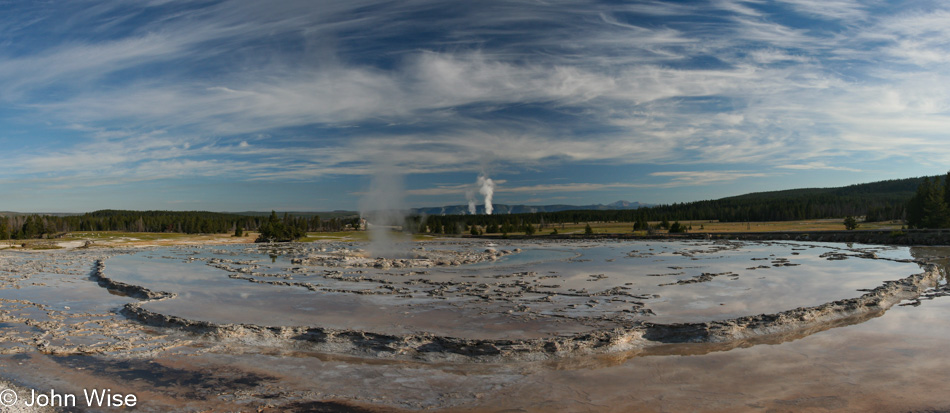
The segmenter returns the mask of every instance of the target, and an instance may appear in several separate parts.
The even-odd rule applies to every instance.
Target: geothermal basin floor
[[[586,411],[673,410],[851,411],[862,410],[900,411],[947,408],[946,403],[923,390],[938,384],[946,370],[938,349],[950,343],[950,328],[940,321],[947,305],[939,279],[918,299],[905,300],[890,309],[870,311],[775,334],[720,341],[631,344],[578,353],[541,351],[520,357],[459,351],[444,354],[366,340],[328,346],[302,334],[359,332],[399,338],[444,337],[470,342],[550,340],[657,325],[721,322],[862,297],[885,283],[923,272],[923,264],[950,254],[943,248],[916,248],[800,242],[687,241],[489,242],[481,240],[411,244],[399,258],[377,259],[360,244],[333,243],[65,251],[37,253],[0,252],[0,362],[2,377],[27,388],[77,393],[92,383],[139,395],[138,410],[359,409],[437,409],[491,411],[506,409]],[[94,278],[96,269],[111,282],[168,295],[143,298]],[[161,314],[162,324],[135,317],[142,314]]]

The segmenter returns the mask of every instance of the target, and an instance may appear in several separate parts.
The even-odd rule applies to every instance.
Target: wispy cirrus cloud
[[[776,167],[782,169],[805,170],[830,170],[839,171],[858,172],[862,170],[853,168],[840,166],[836,166],[828,165],[822,162],[812,162],[804,164],[796,164],[780,165]]]
[[[880,6],[881,2],[877,1],[837,0],[780,0],[780,2],[786,4],[793,9],[806,15],[832,20],[845,20],[850,24],[854,24],[858,21],[865,19],[869,14],[868,8],[875,6]]]
[[[682,186],[705,185],[713,183],[717,183],[733,181],[743,178],[753,177],[758,178],[766,177],[773,174],[769,173],[744,171],[665,171],[651,173],[650,176],[663,177],[670,177],[671,181],[664,185],[671,186]]]
[[[933,166],[950,159],[950,147],[941,136],[950,124],[949,71],[945,69],[950,51],[949,11],[938,4],[892,12],[885,3],[842,0],[639,2],[618,5],[608,2],[478,2],[291,1],[274,4],[239,0],[203,2],[75,2],[53,11],[28,4],[18,5],[0,19],[0,33],[10,46],[0,50],[0,102],[12,115],[0,116],[7,130],[64,135],[44,146],[11,136],[14,150],[0,154],[0,173],[18,178],[107,183],[109,179],[172,180],[192,176],[254,182],[318,181],[341,176],[358,177],[372,172],[371,160],[385,156],[400,172],[412,175],[476,172],[491,164],[510,174],[546,168],[551,178],[573,176],[567,171],[592,162],[605,165],[653,165],[655,182],[625,182],[609,177],[578,179],[572,183],[511,186],[508,193],[602,192],[622,189],[671,188],[767,178],[798,171],[853,172],[875,170],[874,162],[917,159]],[[413,191],[419,197],[458,194],[447,187]],[[654,172],[702,168],[719,164],[719,172]],[[752,163],[762,165],[761,171],[746,171]]]

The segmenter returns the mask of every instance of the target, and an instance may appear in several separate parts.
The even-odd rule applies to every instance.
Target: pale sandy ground
[[[56,411],[49,407],[36,407],[38,406],[29,407],[25,405],[25,401],[29,401],[31,390],[18,386],[16,386],[6,381],[0,380],[0,397],[4,401],[11,400],[9,394],[4,392],[12,391],[16,392],[17,396],[16,403],[11,406],[0,405],[0,412],[7,413],[18,413],[51,412]]]
[[[84,245],[86,243],[83,241],[68,241],[64,242],[60,242],[55,244],[65,249],[72,249],[80,247]]]
[[[254,235],[242,237],[235,237],[224,234],[196,234],[196,235],[170,239],[145,240],[133,237],[118,237],[109,239],[89,238],[92,243],[89,247],[149,247],[183,245],[221,245],[247,243],[253,243],[255,239]],[[0,246],[0,250],[9,248],[23,251],[38,252],[57,251],[68,250],[85,247],[88,240],[57,241],[53,240],[28,240],[27,243],[43,245],[53,245],[60,248],[54,249],[44,249],[22,248],[19,241],[4,241]]]

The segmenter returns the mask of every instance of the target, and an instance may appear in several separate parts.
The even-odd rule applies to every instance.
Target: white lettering
[[[84,389],[84,394],[88,408],[89,407],[97,406],[95,407],[134,407],[137,403],[137,397],[132,394],[122,395],[124,394],[112,394],[111,389],[94,389],[90,391]]]
[[[35,390],[31,390],[31,396],[29,400],[24,402],[27,407],[31,407],[35,406],[40,407],[75,407],[75,395],[69,394],[60,394],[51,389],[48,395],[44,393],[36,394]]]
[[[95,401],[95,405],[101,407],[103,406],[103,403],[106,398],[106,392],[104,389],[100,395],[98,388],[91,391],[91,395],[86,389],[83,390],[87,405],[89,407],[93,406],[93,401]]]

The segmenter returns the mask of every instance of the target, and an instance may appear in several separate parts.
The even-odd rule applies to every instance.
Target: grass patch
[[[27,244],[27,249],[61,249],[54,243],[73,241],[93,241],[97,247],[109,247],[146,244],[171,245],[182,243],[216,243],[253,242],[259,234],[255,232],[245,232],[243,237],[234,237],[231,233],[213,234],[153,233],[145,232],[101,231],[75,231],[53,240],[41,239],[9,242],[6,246],[0,245],[0,249],[11,249],[14,245]],[[686,221],[678,221],[689,228],[688,233],[754,232],[827,231],[845,231],[842,219],[834,219],[758,222],[722,222],[706,220]],[[586,225],[590,224],[594,234],[623,234],[646,235],[646,231],[633,231],[633,223],[606,222],[550,224],[535,232],[536,237],[550,235],[555,228],[559,235],[584,234]],[[366,231],[341,231],[339,232],[312,232],[297,241],[302,242],[333,241],[352,242],[368,242],[370,234]],[[902,230],[903,223],[899,221],[859,223],[858,230],[878,230],[896,234]],[[412,234],[410,240],[416,242],[456,237],[442,234]],[[512,236],[522,236],[526,234],[522,231],[508,233]],[[501,236],[501,232],[484,235]],[[659,221],[653,221],[650,225],[658,225]],[[656,230],[661,234],[666,230]]]
[[[705,220],[685,221],[678,221],[683,225],[693,228],[687,232],[700,233],[737,232],[772,232],[795,231],[844,231],[843,219],[800,220],[796,221],[742,222],[724,222]],[[595,234],[628,234],[645,235],[647,231],[633,231],[633,223],[603,222],[591,222],[587,223],[550,224],[537,231],[535,235],[550,235],[553,229],[557,229],[559,235],[574,234],[584,234],[586,225],[590,225]],[[896,221],[885,222],[859,223],[858,230],[900,230],[904,224]],[[523,231],[509,232],[509,235],[525,235]],[[652,221],[649,225],[658,225],[660,221]],[[501,235],[501,233],[487,233],[484,235]],[[666,233],[666,230],[657,230],[656,233]]]
[[[338,232],[325,232],[309,233],[304,237],[298,240],[300,242],[308,242],[328,240],[335,241],[368,241],[368,234],[364,231],[342,231]]]
[[[23,248],[26,248],[24,249],[39,250],[49,250],[62,249],[63,247],[56,245],[29,245]]]
[[[51,241],[58,242],[81,241],[93,241],[97,247],[130,245],[153,244],[166,245],[170,244],[210,242],[210,243],[253,242],[257,235],[253,233],[245,233],[245,237],[235,238],[231,233],[209,234],[158,233],[144,232],[98,231],[76,231]]]
[[[193,234],[171,233],[132,232],[105,231],[71,232],[65,236],[57,239],[59,241],[69,241],[90,240],[95,241],[118,240],[122,239],[147,241],[184,239],[209,234]]]

